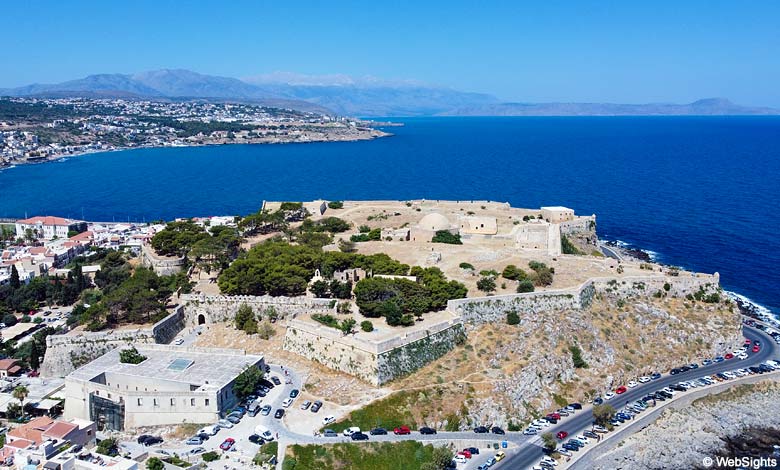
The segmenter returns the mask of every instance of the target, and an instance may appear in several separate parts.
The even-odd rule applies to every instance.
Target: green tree
[[[309,288],[310,292],[317,298],[326,298],[330,296],[330,291],[328,282],[323,280],[318,280],[313,282]],[[338,282],[337,280],[333,282]]]
[[[253,394],[264,377],[264,373],[257,367],[253,366],[248,366],[235,380],[233,384],[233,393],[240,399],[242,399],[249,395]]]
[[[603,404],[599,405],[594,405],[592,412],[595,423],[605,427],[614,416],[616,412],[612,406],[608,404]]]
[[[9,327],[15,325],[18,321],[15,315],[14,315],[10,313],[6,313],[2,318],[2,323]]]
[[[29,390],[23,385],[18,385],[20,386],[15,387],[12,393],[13,398],[18,399],[22,407],[24,401],[29,394]]]
[[[147,470],[163,470],[165,467],[163,461],[156,457],[152,457],[147,460],[146,465]]]
[[[365,320],[360,323],[362,331],[367,332],[372,332],[374,329],[373,323],[371,321]]]
[[[120,363],[138,364],[142,362],[148,358],[142,355],[135,347],[131,347],[131,348],[120,351]]]
[[[244,330],[245,325],[252,320],[256,321],[255,314],[252,308],[247,303],[242,303],[239,307],[235,316],[235,326],[237,329]]]
[[[477,288],[481,291],[486,293],[490,293],[496,290],[496,284],[495,280],[491,277],[481,277],[477,282]]]
[[[543,444],[546,449],[550,451],[554,451],[557,447],[557,442],[555,438],[551,432],[547,432],[542,435]]]
[[[431,242],[435,243],[456,244],[460,245],[462,242],[459,234],[454,234],[446,230],[441,230],[436,232],[434,236],[432,237]]]
[[[12,290],[16,290],[20,288],[21,284],[19,274],[17,269],[15,265],[12,265],[11,268],[10,285]]]
[[[512,310],[507,313],[507,324],[510,325],[516,325],[520,323],[520,319],[519,316],[516,311]]]
[[[573,364],[575,368],[588,368],[588,365],[581,355],[582,354],[580,348],[576,345],[571,345],[569,348],[572,358]]]
[[[339,209],[343,208],[343,202],[341,201],[331,201],[328,203],[328,207],[332,209]]]
[[[349,318],[342,320],[342,321],[339,326],[339,329],[345,334],[343,335],[348,335],[352,333],[357,322],[354,318]]]
[[[275,330],[270,322],[266,319],[261,322],[258,327],[258,334],[262,339],[267,340],[275,334]]]

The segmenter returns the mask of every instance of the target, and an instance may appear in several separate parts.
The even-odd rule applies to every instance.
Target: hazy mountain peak
[[[283,71],[277,71],[265,74],[261,74],[243,78],[245,82],[259,85],[268,84],[280,84],[294,86],[344,86],[367,87],[436,87],[420,81],[404,79],[400,80],[391,80],[369,75],[359,77],[355,77],[344,74],[334,74],[314,75]]]

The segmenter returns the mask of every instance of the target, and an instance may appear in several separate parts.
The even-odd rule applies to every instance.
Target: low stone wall
[[[184,326],[184,311],[182,307],[178,307],[175,311],[150,327],[128,330],[96,332],[86,332],[76,335],[67,334],[63,335],[51,335],[46,338],[47,348],[41,367],[41,377],[64,377],[79,367],[88,363],[113,349],[132,343],[150,344],[169,343],[181,330]]]
[[[263,315],[269,308],[273,308],[280,318],[307,312],[333,312],[335,308],[335,302],[331,299],[325,299],[302,297],[245,296],[211,296],[192,294],[182,294],[179,299],[184,308],[184,321],[186,326],[195,326],[201,324],[207,324],[233,321],[240,306],[246,304],[253,308],[255,313]]]
[[[458,299],[448,301],[448,310],[455,312],[465,321],[476,323],[487,323],[505,320],[505,315],[513,310],[521,316],[534,313],[572,309],[580,310],[589,307],[597,292],[626,299],[639,296],[654,295],[659,292],[672,297],[684,297],[702,290],[707,293],[717,292],[719,288],[719,274],[709,275],[696,273],[673,276],[661,273],[644,276],[637,276],[594,278],[590,279],[579,286],[566,289],[548,290],[529,293]]]
[[[335,370],[349,374],[377,386],[411,373],[428,363],[444,355],[465,340],[465,333],[462,323],[455,321],[444,322],[427,330],[418,330],[404,336],[401,329],[398,337],[384,342],[371,342],[344,335],[338,330],[324,326],[317,326],[294,319],[289,321],[284,341],[284,349],[297,354]]]

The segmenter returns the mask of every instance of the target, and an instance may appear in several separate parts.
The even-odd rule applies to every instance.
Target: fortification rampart
[[[148,243],[143,243],[141,246],[141,264],[154,270],[155,273],[159,275],[171,275],[180,272],[184,266],[185,262],[185,257],[166,257],[157,255]]]
[[[41,375],[45,377],[63,377],[79,367],[101,356],[112,349],[132,343],[151,344],[170,342],[184,326],[184,311],[182,307],[177,307],[172,313],[150,327],[134,329],[105,331],[99,332],[81,332],[77,334],[51,335],[46,338],[47,348],[41,367]]]
[[[239,308],[243,304],[250,306],[256,314],[265,316],[271,308],[280,319],[293,315],[310,312],[334,312],[335,302],[331,299],[299,297],[247,296],[243,295],[235,296],[211,296],[192,294],[182,294],[179,299],[184,308],[185,324],[189,326],[233,321]]]
[[[566,235],[574,233],[589,232],[594,232],[596,228],[596,215],[590,216],[578,216],[573,220],[560,222],[560,233]]]
[[[352,336],[345,336],[338,330],[321,325],[316,325],[292,318],[288,323],[283,348],[333,369],[352,375],[375,385],[379,385],[408,374],[445,354],[465,339],[463,326],[458,320],[450,320],[422,329],[406,332],[400,331],[399,336],[383,341],[371,341]]]

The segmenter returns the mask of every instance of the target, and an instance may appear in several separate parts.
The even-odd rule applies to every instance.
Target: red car
[[[226,451],[230,450],[230,448],[234,445],[235,441],[233,438],[228,438],[220,444],[220,449]]]
[[[561,415],[558,413],[551,413],[546,416],[556,420],[560,420],[561,419]]]
[[[411,432],[410,428],[406,426],[402,426],[394,428],[394,434],[399,435],[409,435]]]
[[[627,390],[628,389],[624,386],[619,386],[615,391],[616,394],[622,394],[626,392]]]
[[[732,353],[728,353],[724,355],[724,358],[728,360],[734,358],[734,355]]]
[[[564,431],[561,431],[557,433],[556,436],[559,440],[563,440],[564,439],[568,436],[568,432]]]
[[[758,345],[754,345],[751,352],[756,353],[760,351],[760,347]]]
[[[462,450],[464,451],[458,452],[458,455],[461,455],[468,459],[472,459],[472,455],[470,451],[466,449]]]
[[[745,339],[744,345],[745,343],[745,345],[749,345],[751,344],[751,340],[749,339]]]

